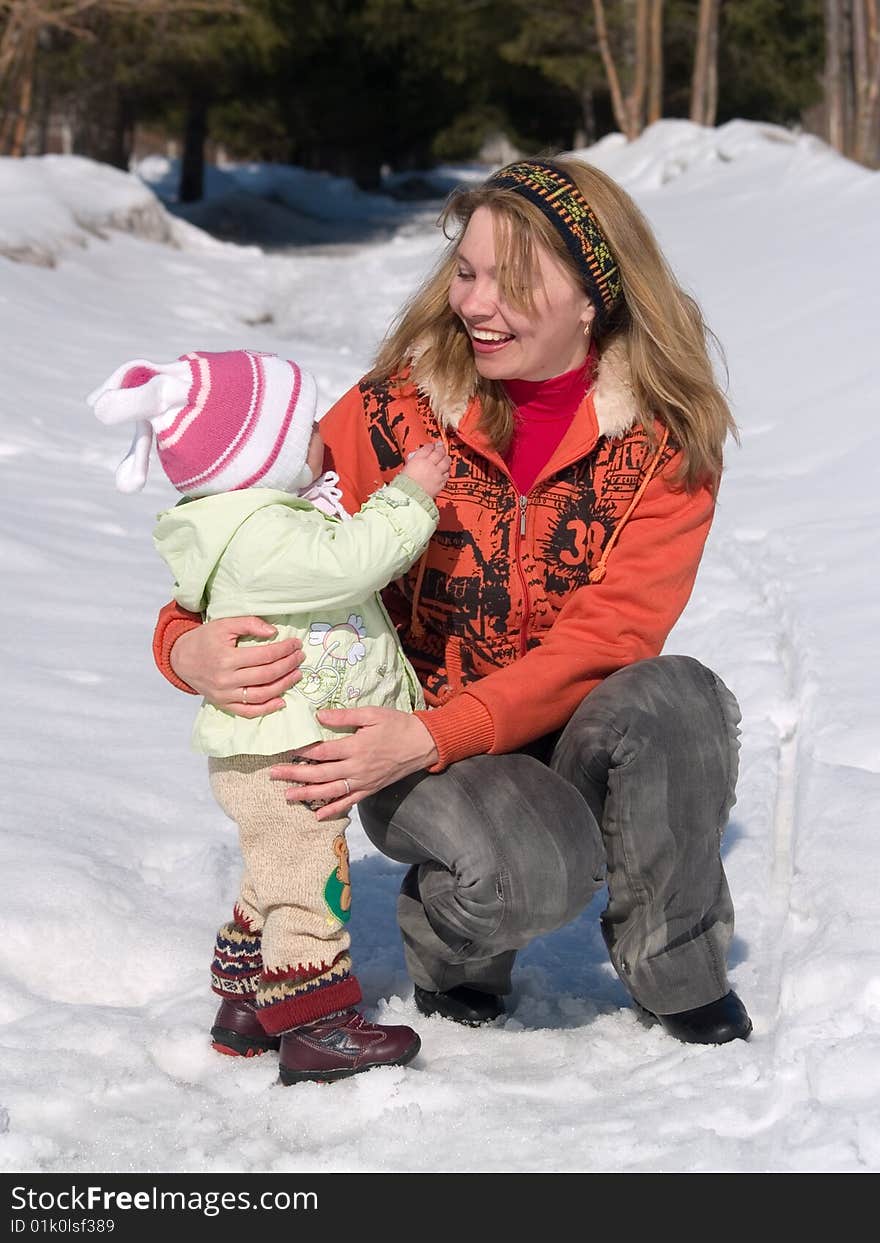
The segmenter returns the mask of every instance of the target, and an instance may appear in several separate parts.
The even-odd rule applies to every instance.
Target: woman
[[[383,594],[431,707],[414,715],[367,707],[321,712],[321,722],[354,731],[308,750],[317,767],[292,762],[274,770],[293,800],[324,799],[324,817],[341,816],[357,802],[364,830],[382,852],[409,865],[399,903],[399,920],[418,1010],[474,1025],[502,1014],[516,949],[575,918],[606,880],[610,898],[601,923],[613,965],[639,1007],[679,1040],[714,1044],[749,1036],[751,1021],[725,975],[734,914],[719,854],[720,835],[735,798],[739,715],[735,699],[715,674],[691,658],[658,655],[691,591],[714,510],[724,438],[735,427],[713,375],[701,313],[673,278],[646,223],[628,196],[601,172],[570,158],[517,162],[452,199],[442,219],[454,229],[447,253],[398,318],[370,373],[332,408],[320,424],[349,509],[353,509],[421,443],[440,438],[453,459],[450,480],[437,499],[441,520],[422,562]],[[253,618],[204,626],[168,605],[156,633],[157,660],[170,679],[243,716],[273,711],[297,676],[298,654],[288,645],[235,647],[240,634],[272,635],[272,628]]]

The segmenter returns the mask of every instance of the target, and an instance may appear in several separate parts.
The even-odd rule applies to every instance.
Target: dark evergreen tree
[[[565,148],[594,140],[620,124],[611,109],[607,65],[598,52],[595,5],[586,0],[215,0],[104,1],[86,6],[78,29],[41,31],[30,107],[43,132],[63,99],[78,151],[126,166],[135,124],[148,123],[179,138],[183,151],[182,199],[200,196],[206,136],[212,137],[238,158],[277,159],[353,177],[362,187],[377,187],[384,164],[403,170],[476,155],[487,138],[498,132],[526,153]],[[823,0],[740,0],[721,4],[717,64],[717,120],[740,116],[792,124],[820,97],[823,54]],[[645,13],[651,13],[650,88],[639,96],[640,125],[658,112],[659,63],[663,71],[662,116],[689,115],[699,0],[604,1],[602,12],[610,50],[620,73],[618,105],[629,97],[635,17],[644,67]],[[0,18],[10,7],[9,0],[0,0]]]
[[[806,109],[821,97],[824,48],[821,0],[739,0],[735,3],[722,4],[720,16],[718,123],[736,117],[764,120],[786,125],[798,122]]]

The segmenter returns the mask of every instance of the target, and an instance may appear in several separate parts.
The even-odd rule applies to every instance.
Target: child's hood
[[[155,547],[171,569],[176,581],[174,596],[182,606],[194,612],[204,611],[208,584],[232,538],[243,523],[259,510],[277,504],[308,511],[314,508],[311,503],[289,493],[273,489],[250,488],[192,500],[183,498],[176,506],[159,513],[153,535]]]

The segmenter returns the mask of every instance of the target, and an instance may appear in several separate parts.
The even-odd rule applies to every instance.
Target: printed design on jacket
[[[320,646],[321,653],[317,663],[304,663],[302,667],[303,677],[294,689],[316,706],[324,706],[331,701],[336,706],[346,706],[344,700],[357,699],[363,689],[349,684],[343,698],[342,691],[346,671],[364,659],[366,655],[365,639],[366,635],[362,616],[350,614],[346,623],[312,622],[307,643],[311,647]]]
[[[565,596],[573,589],[587,583],[589,572],[598,561],[606,544],[641,483],[654,451],[640,428],[621,440],[601,440],[592,458],[575,465],[545,485],[540,494],[540,504],[555,513],[536,537],[535,553],[544,570],[548,597]],[[659,469],[669,461],[675,451],[666,448]]]
[[[640,424],[618,439],[600,438],[593,452],[532,489],[527,498],[525,532],[521,530],[520,496],[507,474],[451,432],[446,439],[453,466],[444,493],[456,499],[453,507],[438,499],[440,522],[430,543],[418,593],[416,626],[411,625],[413,597],[420,571],[418,563],[381,594],[430,702],[437,702],[538,644],[573,591],[591,588],[588,577],[642,481],[655,451]],[[412,429],[406,415],[407,400],[396,401],[386,385],[361,385],[372,445],[384,445],[383,467],[396,471],[406,458],[409,433],[442,435],[425,399],[419,399],[417,429]],[[676,450],[668,445],[657,468],[661,471]]]
[[[388,383],[380,385],[360,385],[367,399],[366,406],[369,412],[369,432],[371,445],[381,472],[390,471],[396,473],[404,462],[400,446],[405,439],[405,416],[403,412],[394,410],[395,398]]]

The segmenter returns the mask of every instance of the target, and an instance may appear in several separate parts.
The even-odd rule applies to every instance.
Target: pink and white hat
[[[179,491],[194,498],[257,486],[295,492],[313,480],[306,460],[316,414],[317,396],[315,379],[295,363],[267,353],[245,350],[212,353],[192,351],[171,364],[156,364],[138,358],[123,364],[85,399],[105,425],[134,421],[137,425],[130,450],[115,473],[118,490],[133,493],[145,485],[152,441],[155,434],[158,456],[171,483]]]

